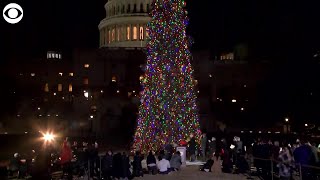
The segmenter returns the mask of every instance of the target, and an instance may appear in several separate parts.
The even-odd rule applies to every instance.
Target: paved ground
[[[137,179],[146,180],[243,180],[247,179],[247,177],[243,175],[228,174],[217,172],[200,172],[197,166],[187,166],[180,171],[178,172],[172,172],[171,174],[167,175],[145,175],[145,176],[141,178],[137,178]]]
[[[219,160],[214,163],[214,164],[212,168],[212,172],[202,172],[199,170],[199,166],[205,163],[200,161],[192,162],[188,162],[187,160],[187,166],[182,169],[182,170],[177,172],[173,172],[168,175],[146,175],[142,178],[138,178],[138,179],[145,180],[164,180],[162,179],[169,180],[210,180],[243,180],[247,179],[247,176],[240,174],[230,174],[222,173],[221,170],[221,165],[220,167],[221,161]],[[142,161],[142,166],[143,168],[147,168],[147,166],[145,160]],[[256,176],[255,179],[259,179]]]

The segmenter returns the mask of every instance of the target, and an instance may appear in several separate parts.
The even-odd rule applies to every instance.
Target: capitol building
[[[149,11],[150,13],[152,0],[110,0],[105,4],[106,16],[100,23],[98,27],[100,34],[100,48],[104,47],[113,48],[123,48],[127,49],[140,48],[144,48],[146,45],[146,38],[148,34],[146,30],[147,24],[150,20]]]

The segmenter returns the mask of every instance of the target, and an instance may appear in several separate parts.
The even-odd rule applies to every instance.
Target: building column
[[[121,31],[122,35],[122,41],[126,41],[126,25],[122,24],[122,33]]]
[[[144,30],[145,40],[147,37],[147,25],[144,25]]]
[[[118,36],[117,31],[117,27],[119,26],[115,25],[114,28],[115,32],[114,33],[115,38],[114,39],[115,41],[113,42],[117,42],[118,38],[117,40],[117,34]]]
[[[106,43],[105,43],[107,46],[109,38],[108,35],[108,28],[106,26],[105,31],[105,39]]]
[[[103,28],[102,31],[103,35],[102,44],[103,46],[106,45],[106,39],[105,35],[106,37],[105,28]]]
[[[101,28],[100,33],[100,37],[99,35],[100,43],[100,48],[102,46],[102,42],[103,36],[102,34],[103,30]]]

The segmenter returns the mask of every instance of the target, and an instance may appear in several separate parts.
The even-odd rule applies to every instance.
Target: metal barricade
[[[254,169],[257,176],[270,176],[271,180],[274,180],[275,178],[275,174],[274,161],[271,159],[266,159],[262,158],[252,157],[251,165],[250,163],[249,166],[250,170],[249,175],[250,180],[252,176],[253,171],[252,173],[253,168]]]
[[[250,167],[248,180],[249,179],[253,179],[251,178],[253,174],[252,169],[256,169],[256,175],[260,176],[261,175],[270,175],[270,179],[272,180],[280,178],[280,176],[277,165],[282,162],[272,159],[266,159],[262,158],[252,157],[254,161],[249,164]],[[291,175],[294,179],[298,180],[306,180],[313,179],[320,180],[320,167],[316,166],[304,165],[298,164],[300,163],[292,163],[292,166],[290,166],[291,171]],[[266,165],[269,164],[269,167]]]
[[[300,180],[304,180],[315,179],[317,180],[320,179],[320,167],[316,166],[304,165],[299,164],[298,166],[299,168]]]

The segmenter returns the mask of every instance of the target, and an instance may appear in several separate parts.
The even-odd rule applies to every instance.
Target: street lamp
[[[46,132],[48,133],[43,134],[43,140],[46,142],[52,142],[54,140],[55,136],[51,133]]]
[[[286,133],[288,134],[290,130],[289,129],[289,118],[287,116],[285,119]]]
[[[308,124],[305,124],[305,127],[308,127]]]
[[[86,91],[85,90],[84,95],[87,99],[89,97],[89,93]]]

